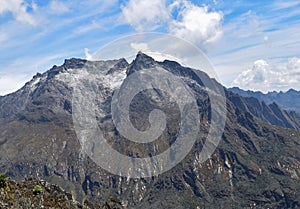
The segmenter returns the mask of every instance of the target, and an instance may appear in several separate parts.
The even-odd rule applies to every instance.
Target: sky
[[[154,32],[171,35],[185,40],[199,48],[206,54],[213,66],[219,81],[227,87],[237,86],[244,89],[257,90],[264,92],[273,91],[286,91],[291,88],[300,90],[300,2],[296,0],[267,0],[263,1],[253,0],[154,0],[43,0],[0,0],[0,95],[8,94],[20,88],[38,72],[44,72],[53,66],[62,64],[65,59],[75,57],[88,59],[100,48],[117,39],[137,33]],[[133,43],[135,47],[146,47],[141,43]]]

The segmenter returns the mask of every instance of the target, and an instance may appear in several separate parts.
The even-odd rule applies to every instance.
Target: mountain
[[[276,103],[284,109],[290,111],[295,111],[299,113],[300,113],[300,91],[297,91],[293,89],[291,89],[286,92],[282,92],[282,91],[278,92],[274,91],[273,92],[269,92],[265,94],[261,92],[257,91],[252,91],[248,90],[246,91],[241,89],[237,87],[232,87],[234,88],[229,88],[230,91],[240,95],[244,97],[252,97],[256,98],[261,101],[263,101],[268,105],[274,103]]]
[[[276,103],[272,103],[268,105],[263,101],[259,101],[259,100],[253,97],[242,97],[239,95],[228,91],[227,93],[227,97],[230,101],[234,103],[235,106],[244,111],[249,112],[255,116],[261,119],[262,121],[270,123],[270,124],[284,127],[291,128],[299,130],[300,126],[300,114],[294,111],[288,111],[283,109]]]
[[[75,199],[103,203],[112,195],[119,199],[125,208],[262,208],[300,208],[300,160],[299,117],[298,113],[288,114],[277,105],[270,106],[254,98],[244,98],[225,89],[221,84],[210,78],[203,72],[182,66],[173,61],[158,62],[143,53],[138,53],[135,59],[130,64],[124,59],[92,62],[80,59],[67,59],[62,66],[55,66],[42,74],[38,74],[22,88],[16,92],[0,98],[0,173],[5,173],[14,179],[19,180],[30,177],[41,178],[59,185],[72,194]],[[182,113],[180,109],[187,95],[182,94],[183,89],[170,83],[165,86],[173,88],[172,94],[149,86],[132,98],[129,108],[131,112],[129,120],[138,130],[145,131],[150,128],[152,119],[157,119],[150,111],[157,108],[165,113],[166,124],[162,134],[154,141],[148,144],[134,143],[126,139],[113,124],[114,110],[111,105],[115,102],[114,98],[121,93],[120,86],[136,72],[141,72],[139,79],[149,77],[145,72],[152,69],[162,69],[184,84],[195,97],[200,120],[197,138],[191,150],[183,160],[172,169],[153,177],[129,178],[113,174],[103,169],[92,160],[93,155],[88,156],[82,153],[82,143],[76,133],[76,121],[73,116],[78,110],[74,104],[74,92],[87,88],[96,94],[83,94],[82,102],[89,111],[88,99],[93,98],[95,102],[93,114],[97,113],[96,123],[103,131],[107,142],[118,152],[133,158],[145,158],[162,153],[175,143],[180,131]],[[222,119],[222,115],[213,115],[212,111],[211,96],[219,97],[222,89],[226,94],[226,122],[220,143],[209,159],[201,163],[201,151],[204,146],[212,124],[212,117]],[[188,113],[195,110],[186,106],[183,113]],[[176,153],[170,152],[169,159],[176,158]],[[90,83],[79,78],[93,78]],[[82,117],[83,121],[89,124],[88,118]],[[135,86],[143,84],[136,79]],[[171,96],[180,93],[176,100]],[[125,93],[132,93],[129,87]],[[194,125],[189,123],[187,130]],[[117,122],[123,118],[115,118]],[[182,117],[189,122],[188,118]]]

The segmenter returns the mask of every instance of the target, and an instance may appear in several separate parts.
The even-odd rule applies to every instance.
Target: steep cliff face
[[[0,98],[0,122],[0,171],[16,179],[22,179],[30,176],[43,178],[62,187],[73,194],[74,198],[104,202],[113,194],[120,200],[125,208],[273,208],[300,208],[300,151],[299,126],[296,122],[297,113],[291,116],[274,104],[269,106],[255,99],[247,99],[226,91],[227,116],[225,128],[220,144],[211,157],[205,163],[199,163],[199,157],[210,127],[211,117],[211,109],[208,91],[215,92],[214,88],[224,88],[201,71],[201,80],[193,69],[182,67],[178,63],[170,61],[158,62],[144,54],[139,53],[134,61],[128,65],[125,59],[93,62],[77,59],[66,60],[62,66],[55,66],[47,72],[37,75],[20,90],[12,94]],[[156,141],[147,145],[131,143],[117,131],[112,120],[111,105],[113,95],[125,79],[133,73],[155,67],[160,67],[180,79],[190,88],[196,99],[200,121],[200,131],[192,150],[176,167],[162,174],[151,178],[131,179],[111,174],[100,167],[87,156],[82,153],[81,146],[74,129],[72,117],[73,109],[72,102],[74,85],[78,85],[78,77],[92,76],[97,85],[93,86],[98,94],[96,102],[97,123],[104,131],[104,135],[113,148],[122,154],[133,157],[148,157],[162,152],[167,149],[176,139],[180,126],[180,114],[177,103],[165,92],[150,88],[136,95],[130,103],[130,120],[136,128],[143,131],[149,128],[149,114],[155,108],[167,113],[166,128]],[[205,80],[210,80],[211,86],[204,86]]]

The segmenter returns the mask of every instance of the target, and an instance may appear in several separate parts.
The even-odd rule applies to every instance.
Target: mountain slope
[[[183,67],[172,61],[157,62],[147,55],[139,53],[134,61],[129,64],[123,59],[118,60],[93,62],[77,59],[66,60],[62,66],[55,66],[45,73],[38,75],[17,92],[1,98],[0,155],[0,172],[6,173],[16,179],[22,179],[29,176],[40,177],[57,184],[73,194],[76,199],[86,199],[103,202],[112,194],[117,196],[126,208],[272,208],[300,208],[300,143],[298,127],[289,115],[285,115],[279,121],[286,119],[288,123],[277,123],[278,113],[282,111],[279,107],[268,108],[263,109],[263,103],[255,99],[249,100],[225,90],[227,98],[227,118],[222,140],[210,159],[203,163],[199,163],[199,156],[210,127],[211,109],[208,91],[215,91],[213,87],[224,88],[214,80],[211,80],[212,86],[203,86],[205,80],[210,78],[202,72],[200,80],[193,69]],[[179,129],[180,116],[176,104],[162,91],[148,90],[136,95],[131,103],[132,122],[140,131],[149,128],[148,114],[154,108],[168,113],[166,129],[154,144],[146,145],[135,144],[120,135],[114,125],[110,108],[113,93],[119,88],[124,78],[137,71],[147,70],[154,67],[160,67],[181,79],[191,90],[196,97],[201,120],[200,131],[194,146],[184,160],[171,170],[152,178],[130,179],[111,174],[98,166],[87,156],[82,154],[81,145],[77,139],[72,120],[72,92],[79,76],[92,76],[97,84],[96,88],[99,93],[97,100],[98,126],[103,128],[105,137],[112,147],[127,156],[145,157],[157,154],[167,149],[173,142]],[[23,105],[17,106],[11,105],[16,101],[23,101]],[[266,109],[271,116],[267,117],[264,113]],[[21,97],[27,98],[25,103]]]
[[[259,100],[253,97],[242,97],[229,91],[228,93],[227,91],[227,98],[243,111],[249,112],[263,121],[275,125],[290,128],[299,130],[300,128],[300,114],[294,111],[290,112],[283,109],[275,103],[272,103],[268,105],[263,101],[259,101]]]
[[[243,97],[252,97],[256,98],[261,101],[263,101],[268,105],[274,103],[276,103],[284,109],[290,111],[295,111],[299,113],[300,113],[300,92],[293,89],[288,90],[290,91],[284,92],[269,92],[266,94],[261,93],[263,92],[256,91],[256,92],[248,90],[248,91],[243,90],[237,87],[233,87],[228,89],[234,93],[238,94]]]
[[[37,208],[41,208],[50,209],[54,208],[75,209],[80,209],[84,208],[95,209],[99,208],[106,209],[119,209],[123,208],[120,202],[112,196],[102,205],[98,204],[94,204],[87,201],[82,204],[74,200],[71,194],[65,191],[57,185],[50,184],[42,180],[32,179],[27,179],[23,181],[19,182],[14,181],[10,179],[3,181],[2,179],[2,184],[0,187],[0,208],[26,209]]]

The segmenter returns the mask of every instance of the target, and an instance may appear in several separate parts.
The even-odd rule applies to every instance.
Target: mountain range
[[[54,66],[49,70],[35,76],[18,91],[0,98],[0,173],[5,173],[14,179],[19,180],[30,177],[42,178],[52,183],[60,185],[76,199],[82,201],[86,200],[104,203],[111,195],[115,195],[121,202],[124,208],[239,208],[300,208],[300,202],[300,118],[299,113],[285,110],[275,103],[268,104],[255,98],[243,97],[230,91],[201,71],[183,66],[173,61],[166,60],[159,62],[140,52],[130,64],[124,59],[101,61],[89,61],[81,59],[68,59],[60,66]],[[78,76],[88,76],[93,77],[97,85],[92,87],[98,93],[96,108],[98,126],[102,128],[106,139],[114,149],[130,157],[148,157],[163,152],[176,140],[180,127],[180,114],[174,102],[166,92],[155,89],[143,91],[134,97],[130,105],[132,123],[140,130],[149,130],[148,116],[153,108],[166,112],[166,128],[161,136],[148,146],[130,142],[118,132],[113,122],[111,106],[113,96],[128,77],[135,72],[149,70],[155,68],[163,69],[182,80],[196,98],[199,115],[201,119],[199,135],[190,152],[178,165],[166,172],[152,177],[128,178],[113,174],[100,167],[88,156],[82,153],[81,144],[77,137],[72,117],[74,109],[72,105],[74,85],[78,85]],[[222,89],[226,96],[226,121],[222,139],[214,152],[207,161],[200,163],[199,157],[210,127],[211,115],[210,93],[219,94],[216,89]],[[205,86],[205,80],[209,80],[212,86]],[[80,83],[80,88],[87,85]]]
[[[295,111],[299,113],[300,113],[300,92],[293,89],[291,89],[286,92],[282,92],[282,91],[278,92],[274,91],[273,92],[269,92],[265,94],[261,92],[257,91],[252,91],[248,90],[246,91],[241,89],[237,87],[232,87],[234,88],[229,88],[228,90],[240,95],[244,97],[252,97],[256,98],[261,101],[265,102],[268,106],[269,105],[273,103],[276,103],[284,109],[290,111]]]

